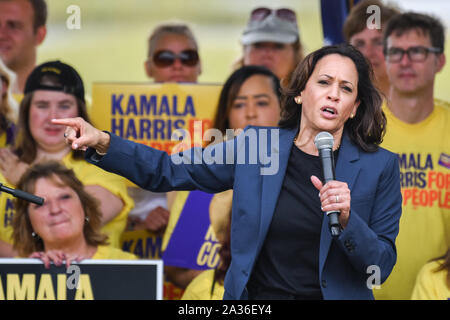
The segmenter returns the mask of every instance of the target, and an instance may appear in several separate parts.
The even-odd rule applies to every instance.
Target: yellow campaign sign
[[[173,83],[151,84],[121,83],[93,83],[92,107],[90,114],[92,121],[97,128],[109,131],[121,137],[153,147],[172,154],[172,148],[181,142],[171,140],[173,133],[178,129],[183,129],[190,133],[191,141],[199,141],[194,139],[199,131],[204,132],[211,127],[216,111],[218,100],[222,86],[214,84],[201,85],[197,84],[181,84]]]

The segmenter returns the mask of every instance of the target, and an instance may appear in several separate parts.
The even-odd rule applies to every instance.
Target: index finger
[[[81,124],[78,118],[62,118],[58,119],[52,119],[51,121],[53,124],[57,124],[69,126],[76,128],[79,128]]]

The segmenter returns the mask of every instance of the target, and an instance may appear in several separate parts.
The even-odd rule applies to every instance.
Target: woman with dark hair
[[[344,93],[352,93],[357,98],[354,104],[354,109],[348,110],[350,112],[349,117],[343,117],[340,121],[343,125],[336,127],[341,136],[344,129],[347,132],[352,142],[357,145],[364,151],[369,152],[373,152],[377,150],[385,132],[386,118],[381,108],[382,99],[372,82],[373,77],[372,70],[367,64],[365,58],[361,55],[355,53],[353,47],[347,46],[330,46],[318,51],[317,54],[308,55],[305,59],[294,71],[290,82],[284,92],[282,103],[284,107],[282,113],[282,118],[280,121],[280,127],[290,129],[297,127],[300,122],[300,137],[302,134],[302,127],[307,127],[306,121],[301,122],[302,116],[308,117],[307,111],[302,109],[302,92],[307,89],[307,84],[315,70],[315,67],[322,58],[331,54],[335,54],[345,57],[351,58],[356,69],[357,73],[357,81],[352,84],[347,82],[342,84]],[[325,74],[318,77],[317,81],[320,86],[328,87],[329,75]],[[328,114],[334,115],[334,108],[324,111],[322,107],[319,111]],[[339,145],[339,138],[335,145]],[[333,100],[332,95],[328,99]],[[338,64],[336,68],[342,67]]]
[[[124,176],[145,188],[163,191],[174,189],[198,189],[209,192],[218,192],[233,188],[231,235],[231,262],[224,281],[224,299],[373,299],[372,287],[386,280],[396,261],[395,243],[401,211],[401,197],[398,159],[396,155],[379,147],[384,131],[384,119],[381,109],[381,97],[372,84],[370,67],[360,52],[349,45],[324,47],[310,54],[296,69],[284,93],[281,128],[261,128],[250,126],[235,139],[203,149],[194,148],[170,157],[162,152],[121,139],[114,135],[96,129],[80,119],[60,119],[53,122],[66,126],[67,139],[73,148],[87,148],[86,159],[100,167]],[[336,179],[323,184],[323,176],[319,154],[314,142],[315,137],[325,130],[334,137],[332,148],[336,164]],[[331,234],[325,212],[339,211],[340,234]]]
[[[251,107],[247,101],[251,99],[248,94],[241,98],[239,94],[244,83],[251,77],[258,76],[252,79],[266,79],[261,82],[265,84],[264,88],[259,88],[261,95],[257,97],[255,107],[259,107],[262,111],[268,105],[275,100],[280,104],[281,94],[281,90],[279,80],[269,69],[259,66],[245,66],[238,69],[231,74],[225,83],[220,94],[216,114],[214,119],[213,128],[219,129],[224,136],[227,129],[234,129],[243,128],[248,125],[255,125],[264,126],[270,124],[276,125],[280,113],[278,108],[272,108],[269,114],[263,112],[261,113],[256,112],[256,116],[251,114]],[[240,117],[237,113],[239,111],[244,112]],[[269,116],[270,120],[260,118]],[[247,102],[242,109],[243,102]]]
[[[232,129],[234,137],[235,131],[244,129],[247,125],[270,126],[276,126],[280,116],[280,87],[278,78],[269,70],[264,67],[256,66],[245,66],[232,73],[225,83],[221,91],[213,124],[215,131],[220,131],[220,141],[213,140],[211,144],[221,142],[223,137],[226,137],[226,129]],[[192,238],[199,238],[198,243],[204,244],[206,235],[211,225],[205,225],[205,229],[197,228],[186,235],[176,229],[186,230],[188,227],[183,228],[184,223],[189,223],[202,221],[202,216],[206,221],[208,214],[212,215],[210,203],[214,199],[212,195],[208,195],[201,191],[190,192],[184,191],[178,191],[174,200],[167,228],[164,235],[162,248],[164,252],[162,256],[165,266],[165,272],[168,278],[180,287],[185,288],[201,271],[202,266],[197,263],[197,258],[201,252],[201,247],[194,247]],[[196,298],[209,299],[209,295],[197,294]],[[205,291],[194,284],[195,288],[188,290]],[[195,265],[196,269],[186,268],[187,265]],[[211,263],[209,267],[214,268],[215,264]],[[206,203],[202,207],[200,203]],[[230,190],[223,193],[233,192]],[[181,215],[183,220],[179,219]],[[176,246],[180,244],[184,246]]]

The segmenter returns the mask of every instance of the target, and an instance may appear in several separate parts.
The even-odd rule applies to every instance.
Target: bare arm
[[[202,270],[189,269],[185,268],[170,266],[165,266],[164,268],[164,272],[169,280],[177,286],[181,288],[185,289],[194,278],[202,272]]]
[[[102,225],[106,224],[117,216],[118,216],[122,209],[124,205],[121,199],[117,196],[112,193],[108,190],[100,186],[96,185],[88,185],[84,187],[88,193],[100,201],[100,210],[102,213]]]
[[[17,256],[17,252],[14,250],[12,245],[8,243],[1,240],[0,241],[0,257],[5,257],[3,258],[9,257],[13,257]]]

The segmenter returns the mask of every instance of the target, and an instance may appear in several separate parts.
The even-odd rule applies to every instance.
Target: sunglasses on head
[[[157,67],[169,67],[174,63],[176,59],[179,59],[182,64],[186,66],[192,67],[198,64],[199,58],[198,54],[196,50],[185,50],[177,54],[171,51],[167,50],[162,50],[156,52],[153,56],[153,61]]]
[[[277,17],[281,19],[286,20],[293,22],[296,22],[296,13],[290,9],[285,8],[277,9],[272,9],[274,10],[264,7],[254,9],[251,13],[251,15],[250,19],[256,21],[261,21],[263,20],[273,12]]]

